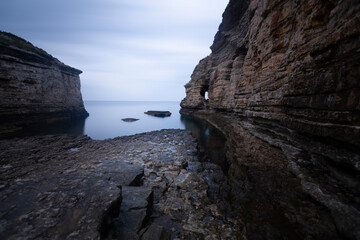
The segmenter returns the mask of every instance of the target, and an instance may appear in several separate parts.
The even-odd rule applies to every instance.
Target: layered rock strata
[[[276,120],[289,127],[320,136],[331,138],[360,145],[360,81],[360,30],[359,26],[360,6],[358,1],[351,0],[339,1],[312,1],[308,0],[298,1],[286,1],[282,0],[266,1],[255,0],[239,1],[231,0],[223,15],[223,21],[211,47],[212,53],[197,65],[186,88],[186,97],[181,104],[182,108],[203,109],[212,109],[222,111],[235,112],[242,116],[257,117]],[[208,92],[208,101],[203,97]]]
[[[230,198],[238,218],[244,221],[247,239],[360,239],[360,203],[359,198],[360,154],[359,150],[360,142],[360,36],[359,20],[360,16],[360,2],[351,0],[339,1],[285,1],[281,0],[269,1],[252,0],[244,1],[230,0],[211,48],[212,53],[197,65],[186,88],[186,97],[181,103],[183,114],[194,115],[207,120],[219,128],[227,138],[226,156],[229,166],[228,178],[231,189]]]
[[[0,31],[0,102],[1,100],[0,115],[1,121],[17,121],[22,120],[26,121],[32,119],[40,120],[48,118],[54,118],[61,119],[73,117],[83,117],[88,115],[84,107],[82,96],[80,90],[80,80],[79,75],[81,71],[64,64],[41,49],[35,47],[30,43],[14,35]]]

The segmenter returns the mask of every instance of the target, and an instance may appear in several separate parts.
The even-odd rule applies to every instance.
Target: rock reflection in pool
[[[181,114],[181,122],[185,125],[185,129],[191,131],[193,136],[197,139],[199,144],[202,160],[207,160],[220,166],[225,174],[227,173],[229,167],[226,160],[225,151],[225,147],[226,139],[222,132],[204,120],[194,117],[189,115]]]
[[[18,137],[24,137],[40,135],[54,135],[61,134],[80,135],[84,135],[85,123],[85,118],[79,118],[63,119],[63,120],[56,118],[44,118],[42,119],[40,118],[36,121],[32,119],[29,120],[23,119],[18,120],[18,122],[0,122],[0,139],[4,139]]]

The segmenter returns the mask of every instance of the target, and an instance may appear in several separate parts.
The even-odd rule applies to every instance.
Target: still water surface
[[[85,101],[85,107],[90,115],[85,121],[84,133],[94,139],[100,140],[120,136],[130,135],[145,132],[164,129],[185,129],[185,123],[181,119],[179,112],[180,108],[179,102],[133,102],[119,101],[115,102],[107,101]],[[170,117],[163,117],[165,118],[150,116],[143,113],[149,110],[169,111],[172,113]],[[124,118],[136,118],[140,120],[133,122],[125,122],[120,119]]]
[[[183,129],[190,130],[192,134],[198,141],[199,145],[204,151],[211,161],[223,167],[224,172],[227,172],[225,156],[225,144],[226,140],[220,131],[205,121],[185,115],[179,113],[180,107],[179,102],[131,102],[119,101],[115,102],[111,101],[85,101],[85,107],[90,115],[85,119],[72,119],[61,122],[45,124],[37,124],[23,127],[18,131],[8,136],[11,137],[22,137],[35,135],[62,134],[80,135],[84,134],[96,140],[101,140],[111,138],[164,129]],[[143,113],[150,110],[169,111],[172,113],[170,117],[155,117]],[[140,120],[133,122],[125,122],[121,120],[124,118],[136,118]]]
[[[100,140],[113,137],[129,135],[163,129],[183,129],[190,130],[193,136],[198,140],[199,144],[211,162],[215,163],[221,166],[223,171],[226,173],[228,169],[225,157],[225,145],[226,139],[220,131],[205,121],[185,115],[179,113],[180,107],[179,102],[113,102],[85,101],[85,107],[90,115],[85,121],[84,133],[94,139]],[[149,110],[168,111],[172,113],[170,117],[155,117],[143,113]],[[120,119],[124,118],[136,118],[140,120],[133,122],[125,122]]]

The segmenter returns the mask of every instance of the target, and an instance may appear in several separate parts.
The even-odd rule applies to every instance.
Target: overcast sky
[[[82,92],[84,100],[179,101],[186,95],[183,85],[187,83],[194,68],[200,59],[210,54],[210,47],[221,20],[221,16],[229,0],[30,0],[0,0],[0,30],[10,32],[26,39],[54,56],[66,64],[84,71],[81,75]]]

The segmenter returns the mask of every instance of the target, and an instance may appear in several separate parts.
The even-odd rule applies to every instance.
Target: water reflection
[[[218,165],[221,166],[224,173],[227,173],[229,167],[226,160],[225,151],[225,147],[226,139],[222,132],[207,122],[203,120],[193,117],[189,115],[182,114],[180,118],[182,123],[184,124],[186,130],[191,130],[192,134],[198,141],[200,149],[200,152],[204,153],[205,158],[208,158],[209,161]]]
[[[179,112],[180,108],[179,102],[142,102],[140,101],[136,102],[116,101],[112,102],[100,101],[86,101],[85,106],[90,115],[86,120],[85,127],[85,134],[89,136],[93,139],[100,140],[122,136],[130,135],[164,129],[184,129],[183,125],[180,121],[180,116]],[[167,111],[171,112],[171,116],[163,118],[145,114],[148,110]],[[120,119],[135,118],[140,120],[133,122],[125,122]]]
[[[50,135],[63,134],[80,135],[84,134],[85,124],[85,118],[74,118],[70,119],[66,119],[62,120],[56,119],[47,119],[42,121],[14,122],[7,123],[3,123],[1,127],[7,131],[2,131],[0,135],[0,139],[10,138],[17,137],[22,137],[40,135]]]
[[[210,161],[221,166],[224,172],[227,172],[228,167],[226,163],[225,154],[225,137],[220,131],[205,121],[191,116],[179,113],[180,107],[179,102],[114,102],[86,101],[85,106],[90,115],[87,119],[50,120],[49,118],[41,121],[29,121],[21,120],[21,122],[1,123],[0,135],[0,139],[16,137],[21,137],[39,135],[56,134],[87,135],[94,139],[99,140],[121,136],[129,135],[163,129],[183,129],[190,130],[194,137],[198,139],[200,150],[203,160]],[[164,118],[160,118],[143,114],[150,109],[153,109],[171,112],[171,116]],[[120,119],[135,118],[140,120],[133,122],[125,122]]]

